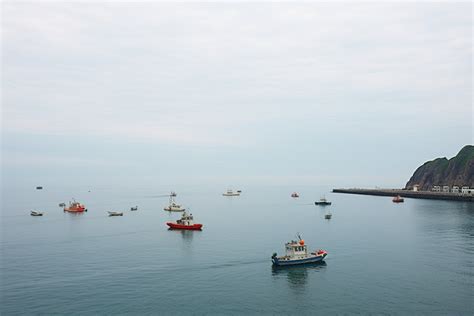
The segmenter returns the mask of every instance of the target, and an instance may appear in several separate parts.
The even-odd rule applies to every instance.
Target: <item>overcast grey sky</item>
[[[473,143],[472,78],[472,6],[470,2],[456,3],[403,2],[378,4],[372,3],[197,3],[24,3],[2,3],[2,169],[4,182],[23,184],[59,184],[69,176],[84,184],[135,181],[165,184],[202,183],[225,184],[324,184],[334,186],[403,186],[416,168],[425,161],[440,156],[454,156],[464,144]]]

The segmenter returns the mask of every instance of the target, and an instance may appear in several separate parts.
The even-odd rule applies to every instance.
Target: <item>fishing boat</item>
[[[404,200],[400,195],[398,195],[396,196],[391,200],[395,203],[400,203],[404,202]]]
[[[238,191],[234,192],[232,189],[228,189],[225,193],[221,194],[224,196],[240,196],[240,192]]]
[[[170,196],[175,197],[177,196],[176,192],[172,191],[170,194]]]
[[[131,206],[130,211],[137,211],[138,210],[138,206],[134,206],[136,207],[132,207]]]
[[[59,203],[59,207],[64,207],[67,205],[64,203]]]
[[[324,260],[327,256],[327,252],[321,249],[313,252],[309,253],[307,247],[304,240],[298,235],[297,236],[298,240],[293,240],[285,244],[286,255],[278,257],[276,252],[272,256],[272,261],[274,265],[279,266],[285,266],[305,264],[312,263],[320,262]]]
[[[123,216],[123,212],[109,211],[108,212],[109,216]]]
[[[169,222],[165,223],[169,226],[170,229],[192,230],[201,230],[203,225],[201,224],[195,224],[193,219],[193,215],[192,214],[188,214],[184,211],[181,218],[175,222]]]
[[[70,200],[68,207],[64,206],[64,211],[67,212],[87,212],[87,211],[86,207],[82,204],[78,202],[77,202],[73,199],[72,203]]]
[[[325,219],[329,220],[330,219],[332,218],[332,213],[328,212],[325,214]]]
[[[169,205],[165,207],[164,208],[165,211],[174,212],[180,212],[185,211],[185,208],[183,207],[179,204],[177,204],[174,198],[176,195],[176,193],[172,192],[169,197]]]
[[[38,211],[31,211],[30,215],[33,216],[43,216],[43,213]]]
[[[44,188],[41,186],[37,186],[36,188],[37,190],[41,190]]]
[[[292,198],[298,198],[299,196],[300,195],[296,192],[293,192],[291,195]]]
[[[328,200],[324,197],[321,197],[320,200],[315,202],[315,205],[331,205],[332,203],[333,202],[327,201]]]

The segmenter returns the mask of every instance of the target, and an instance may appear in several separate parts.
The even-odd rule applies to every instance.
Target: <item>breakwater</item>
[[[470,195],[457,193],[439,192],[420,191],[416,191],[397,189],[366,189],[353,188],[349,189],[333,189],[332,192],[336,193],[359,194],[364,195],[387,196],[395,196],[400,195],[401,197],[412,198],[430,199],[445,200],[464,201],[469,202],[474,202],[474,196]]]

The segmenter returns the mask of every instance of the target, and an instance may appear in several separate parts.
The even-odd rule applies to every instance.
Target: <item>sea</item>
[[[112,186],[44,187],[42,191],[31,187],[3,188],[1,206],[1,290],[0,315],[130,315],[289,314],[300,315],[333,314],[428,314],[472,315],[474,311],[474,203],[415,199],[405,199],[404,203],[394,204],[389,197],[367,196],[331,193],[331,187],[284,185],[235,187],[243,191],[240,197],[221,196],[228,187],[212,186],[163,186],[139,187],[132,185],[116,187]],[[274,252],[283,254],[285,242],[296,239],[299,233],[311,250],[324,249],[329,255],[323,264],[277,268],[272,266],[271,257]],[[181,214],[164,211],[171,189],[177,192],[176,200],[193,214],[195,221],[204,225],[202,231],[169,231],[165,222],[177,220]],[[74,198],[87,206],[88,212],[81,214],[64,213],[58,204]],[[317,206],[313,203],[322,196],[333,202],[331,206]],[[109,217],[106,211],[124,211],[123,217]],[[30,210],[44,211],[44,217],[30,217]],[[323,218],[327,211],[333,213],[330,221]],[[289,197],[294,190],[300,194],[299,198]],[[132,206],[138,206],[138,211],[129,211]]]

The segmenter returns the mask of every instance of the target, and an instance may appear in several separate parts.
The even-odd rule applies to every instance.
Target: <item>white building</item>
[[[464,194],[474,194],[474,188],[472,189],[467,186],[463,186],[461,189],[461,193]]]
[[[451,190],[452,193],[460,193],[460,190],[458,186],[453,186]]]
[[[441,191],[441,187],[439,186],[433,186],[432,191],[436,192],[440,192]]]
[[[417,192],[418,190],[419,192],[419,185],[418,184],[413,186],[413,191]]]
[[[442,192],[443,191],[445,193],[449,193],[450,189],[449,186],[443,186]]]

